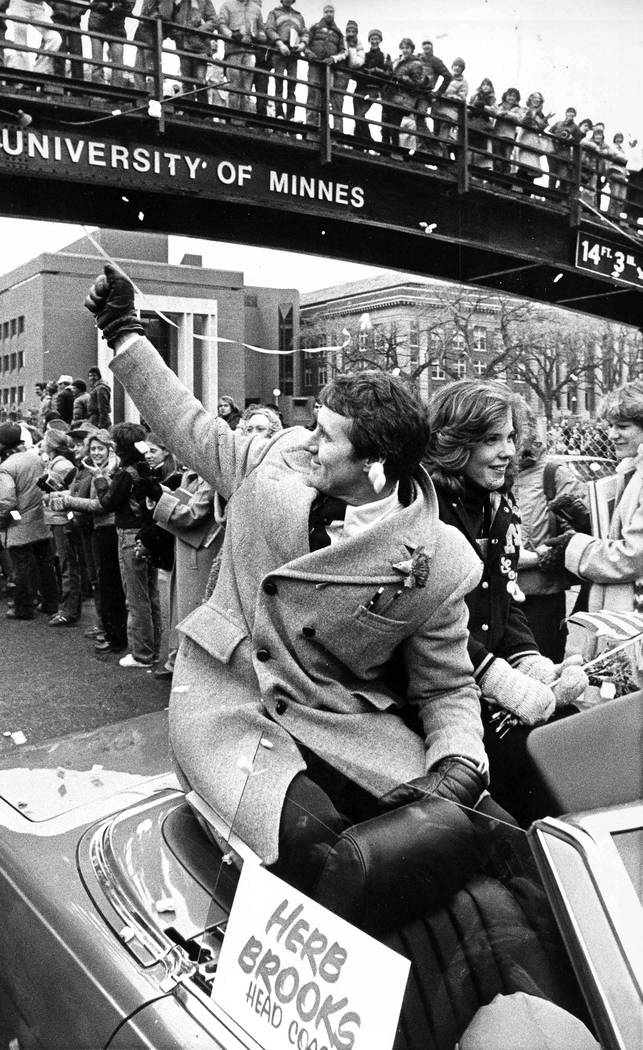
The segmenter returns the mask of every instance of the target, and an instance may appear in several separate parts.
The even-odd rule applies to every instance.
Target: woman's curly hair
[[[429,435],[423,464],[438,487],[456,495],[461,495],[465,469],[473,450],[493,428],[503,425],[510,409],[518,445],[523,418],[523,403],[520,397],[498,381],[459,380],[448,384],[433,394],[428,403]]]

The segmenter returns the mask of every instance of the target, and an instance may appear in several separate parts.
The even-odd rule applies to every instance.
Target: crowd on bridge
[[[159,94],[157,27],[165,44],[174,44],[181,75],[166,78],[165,91],[178,95],[186,107],[192,98],[261,117],[269,115],[292,122],[299,108],[305,108],[305,135],[315,138],[323,109],[329,102],[333,132],[350,134],[364,149],[381,142],[407,159],[417,152],[452,161],[461,135],[463,108],[468,113],[468,161],[481,179],[488,170],[501,177],[517,176],[518,188],[529,194],[536,180],[568,197],[574,186],[571,148],[579,144],[584,149],[580,175],[581,197],[619,221],[624,217],[628,173],[642,168],[636,140],[626,143],[624,134],[582,114],[566,99],[564,114],[554,121],[540,89],[527,93],[512,85],[497,90],[488,76],[475,89],[466,81],[466,59],[457,56],[446,62],[435,54],[430,38],[419,46],[407,36],[400,40],[398,53],[385,49],[382,32],[374,27],[363,34],[352,18],[340,29],[333,4],[324,4],[319,21],[308,25],[290,0],[284,0],[264,15],[258,0],[223,0],[217,11],[210,0],[143,0],[133,36],[128,40],[128,21],[134,10],[134,0],[51,0],[52,16],[42,0],[0,0],[0,63],[20,69],[64,76],[68,67],[72,78]],[[29,21],[37,23],[42,38],[36,56],[26,47]],[[126,65],[126,43],[133,44],[134,65]],[[90,41],[83,50],[84,32]]]

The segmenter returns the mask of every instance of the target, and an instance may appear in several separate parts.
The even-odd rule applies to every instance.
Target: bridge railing
[[[322,164],[331,162],[335,151],[359,150],[371,157],[393,160],[454,184],[462,194],[474,188],[528,196],[566,214],[577,225],[583,204],[604,214],[614,223],[643,235],[643,191],[627,180],[609,152],[587,144],[569,143],[516,122],[514,138],[503,120],[500,131],[462,100],[411,90],[408,83],[297,56],[287,73],[273,70],[278,50],[267,43],[236,43],[224,40],[220,34],[182,26],[160,17],[128,16],[117,32],[90,29],[85,0],[70,0],[78,15],[68,22],[26,19],[4,12],[0,17],[0,80],[5,98],[22,98],[32,92],[44,103],[146,113],[150,97],[161,103],[159,125],[162,132],[167,121],[244,124],[249,130],[283,134],[318,144]],[[8,36],[3,35],[2,21],[8,26]],[[255,66],[244,65],[251,55]]]

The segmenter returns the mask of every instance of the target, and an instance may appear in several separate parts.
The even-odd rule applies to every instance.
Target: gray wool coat
[[[183,639],[175,667],[170,709],[171,746],[182,776],[268,864],[277,859],[280,812],[289,782],[305,767],[298,740],[375,796],[424,772],[447,755],[465,755],[477,762],[485,761],[478,692],[467,652],[467,610],[463,598],[480,580],[479,561],[459,532],[439,521],[435,494],[427,475],[418,479],[411,504],[360,534],[318,551],[309,550],[308,516],[316,491],[307,485],[310,432],[299,427],[280,432],[268,442],[252,442],[206,411],[165,365],[149,342],[142,338],[114,358],[111,367],[147,421],[175,453],[229,501],[220,575],[212,597],[179,624]],[[426,586],[406,588],[400,565],[420,546],[425,548],[430,569]],[[385,675],[394,653],[402,659],[404,686],[394,691]],[[379,586],[385,588],[375,613],[366,607]],[[416,725],[411,729],[400,715],[413,708]]]

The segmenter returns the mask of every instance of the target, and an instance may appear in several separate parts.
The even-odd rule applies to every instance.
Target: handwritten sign
[[[212,998],[265,1050],[391,1050],[411,963],[257,865],[244,864],[223,944]]]
[[[635,245],[624,247],[606,240],[581,233],[577,236],[576,255],[576,267],[595,273],[600,273],[617,281],[639,287],[643,287],[643,252]]]

